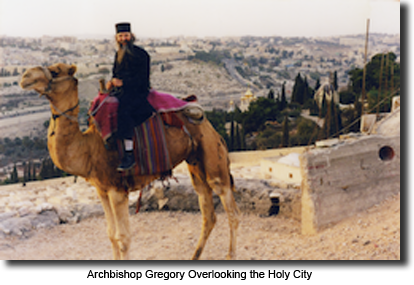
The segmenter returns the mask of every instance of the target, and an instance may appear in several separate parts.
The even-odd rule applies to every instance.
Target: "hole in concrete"
[[[272,172],[272,168],[269,168],[269,172]]]
[[[386,161],[392,160],[395,154],[393,149],[392,148],[388,146],[383,146],[379,151],[379,156],[381,160]]]
[[[289,178],[293,178],[293,174],[291,173],[289,173]]]
[[[280,210],[280,198],[278,197],[271,197],[270,199],[272,204],[269,210],[268,211],[268,216],[274,216],[278,215],[278,214]]]

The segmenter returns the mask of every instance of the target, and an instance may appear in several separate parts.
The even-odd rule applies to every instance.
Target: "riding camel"
[[[133,176],[134,187],[126,190],[121,173],[116,170],[119,160],[117,151],[107,149],[97,128],[93,123],[84,133],[80,131],[77,118],[79,112],[78,81],[74,76],[77,66],[59,63],[48,67],[35,67],[28,70],[23,74],[20,85],[24,90],[34,90],[49,99],[52,116],[48,131],[48,147],[50,155],[56,166],[68,173],[83,177],[96,187],[99,196],[104,210],[107,223],[107,232],[111,242],[114,259],[128,259],[130,246],[132,238],[129,225],[128,196],[129,192],[140,190],[161,175]],[[213,191],[219,196],[227,214],[230,228],[230,241],[227,259],[234,259],[236,252],[236,234],[239,222],[239,210],[235,202],[233,194],[234,188],[233,179],[230,173],[228,153],[224,140],[214,129],[208,120],[204,119],[201,124],[193,124],[181,112],[177,113],[190,134],[188,134],[180,128],[172,127],[166,128],[166,135],[167,147],[174,167],[188,158],[192,158],[188,164],[188,168],[191,175],[193,185],[198,196],[202,217],[202,228],[198,243],[192,259],[199,259],[208,238],[216,222],[213,201]]]

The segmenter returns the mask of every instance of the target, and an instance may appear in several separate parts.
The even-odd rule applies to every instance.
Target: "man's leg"
[[[120,100],[120,104],[118,110],[118,139],[122,141],[124,146],[124,154],[120,163],[117,169],[119,171],[125,171],[131,169],[135,165],[135,161],[133,153],[133,129],[134,125],[133,123],[133,119],[130,115],[131,111],[130,106],[125,100]]]
[[[135,159],[133,153],[133,140],[131,139],[125,139],[123,140],[124,146],[124,155],[120,163],[117,168],[118,171],[126,171],[132,168],[135,164]]]

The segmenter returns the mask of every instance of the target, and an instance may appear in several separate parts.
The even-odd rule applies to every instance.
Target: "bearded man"
[[[113,77],[107,84],[106,89],[111,90],[111,94],[116,96],[119,100],[118,115],[118,130],[117,135],[118,139],[122,140],[125,148],[125,153],[120,164],[117,169],[120,171],[125,171],[133,167],[135,163],[133,152],[133,130],[135,126],[139,125],[148,119],[155,111],[153,107],[148,103],[147,97],[149,93],[150,85],[150,55],[142,48],[134,45],[135,38],[131,31],[130,23],[118,23],[116,26],[116,39],[118,46],[118,50],[115,55],[113,70]]]

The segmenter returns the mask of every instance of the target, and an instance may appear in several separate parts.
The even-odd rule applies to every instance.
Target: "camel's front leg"
[[[120,259],[120,253],[118,244],[116,240],[115,239],[115,235],[116,231],[114,214],[113,214],[108,195],[105,191],[98,189],[98,193],[105,213],[106,223],[107,221],[107,233],[112,245],[113,258],[117,260]]]
[[[115,229],[114,241],[118,247],[118,254],[114,253],[114,259],[129,259],[129,249],[131,240],[130,231],[129,221],[128,200],[128,193],[122,190],[113,190],[108,192],[109,199],[114,219]]]

